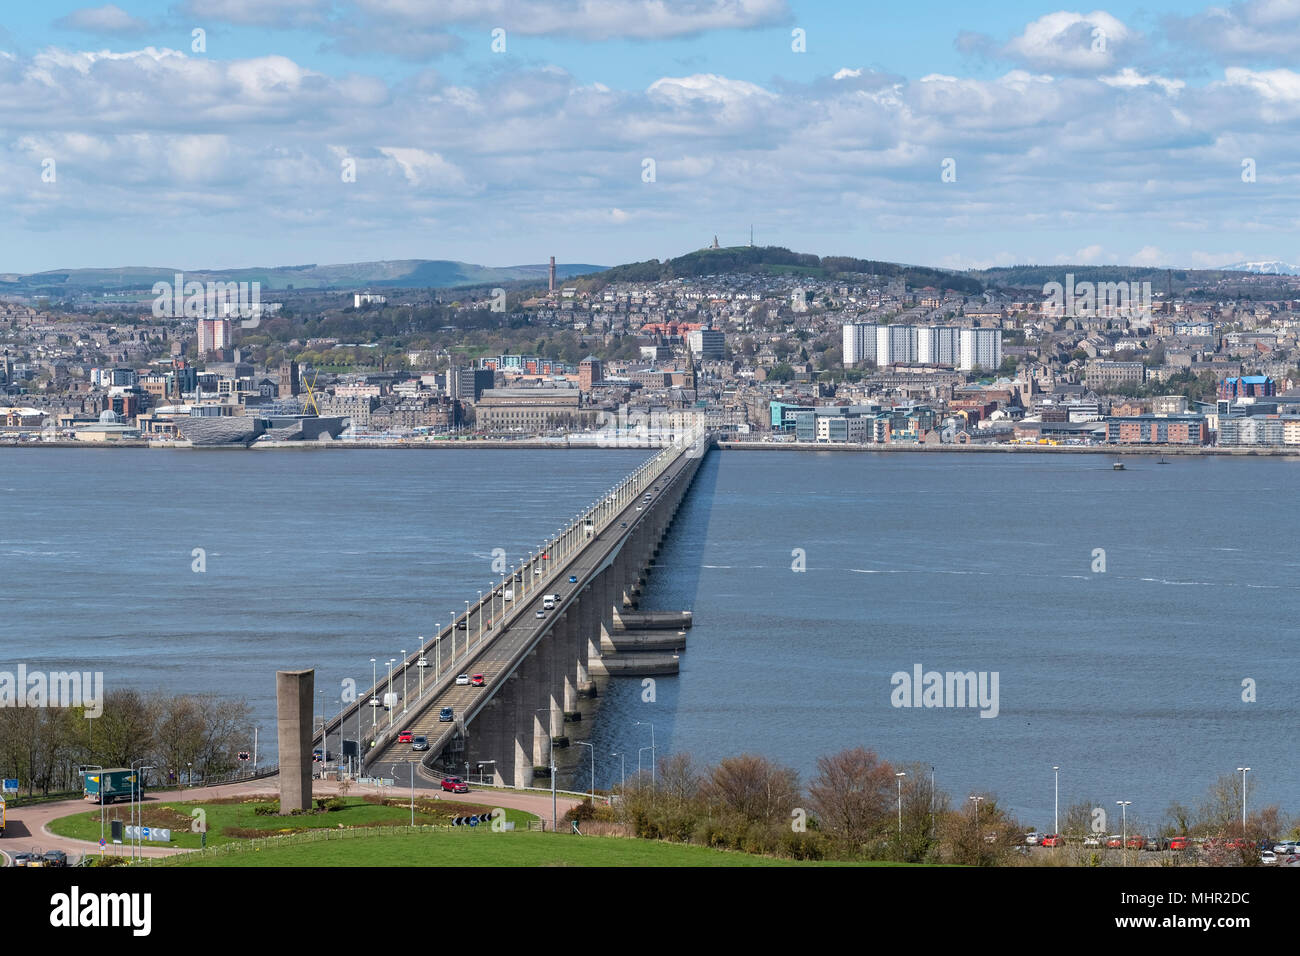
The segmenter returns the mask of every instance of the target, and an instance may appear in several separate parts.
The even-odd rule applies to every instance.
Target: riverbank
[[[1300,447],[1236,447],[1165,445],[1111,445],[1089,446],[1009,444],[929,445],[901,443],[873,444],[740,441],[719,441],[716,446],[723,450],[750,451],[802,451],[868,453],[930,453],[1089,454],[1113,457],[1128,456],[1203,457],[1207,456],[1300,458]],[[250,445],[236,444],[195,446],[183,442],[157,443],[126,441],[107,443],[66,440],[44,442],[0,443],[0,448],[154,449],[207,451],[214,450],[282,450],[315,451],[358,449],[404,450],[504,450],[535,449],[550,450],[649,449],[660,446],[650,444],[568,441],[561,439],[416,441],[395,440],[261,442]]]
[[[1216,446],[1136,445],[1075,446],[974,444],[970,445],[872,444],[760,442],[745,442],[727,441],[718,443],[719,449],[747,451],[788,451],[910,453],[946,453],[1073,454],[1091,454],[1111,457],[1143,456],[1188,457],[1221,456],[1234,457],[1300,457],[1300,446],[1289,448],[1264,447],[1258,448],[1221,448]]]

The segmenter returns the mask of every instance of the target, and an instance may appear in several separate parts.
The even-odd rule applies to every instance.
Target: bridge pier
[[[556,659],[562,673],[562,703],[564,712],[575,712],[578,707],[577,677],[580,664],[579,643],[582,638],[581,615],[586,599],[584,590],[582,597],[576,599],[571,603],[559,628],[557,637],[560,642]]]
[[[512,741],[514,754],[513,763],[513,786],[517,788],[527,788],[532,786],[534,774],[533,766],[536,714],[532,712],[534,707],[533,702],[537,697],[538,673],[537,653],[533,651],[526,656],[516,671],[517,679],[514,683],[513,706],[514,715]]]

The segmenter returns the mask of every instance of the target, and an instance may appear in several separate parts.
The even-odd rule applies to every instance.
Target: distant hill
[[[1240,262],[1222,267],[1224,271],[1237,271],[1268,275],[1280,275],[1295,276],[1300,275],[1300,266],[1298,266],[1277,260],[1266,260],[1268,261]]]
[[[866,274],[890,278],[903,276],[911,288],[930,286],[973,294],[983,291],[984,286],[978,279],[966,274],[927,267],[836,256],[819,257],[815,255],[796,253],[782,247],[741,246],[698,250],[669,260],[652,260],[615,266],[585,278],[596,288],[616,282],[656,281],[730,273],[789,274],[828,279],[847,274]]]
[[[326,265],[307,265],[216,270],[187,270],[159,267],[135,267],[59,270],[30,274],[0,274],[0,293],[24,296],[45,295],[58,297],[91,294],[149,292],[156,281],[172,282],[177,272],[184,272],[187,281],[260,282],[264,291],[292,289],[437,288],[523,281],[547,281],[549,264],[490,267],[456,261],[412,259]],[[565,279],[599,272],[603,265],[556,263],[557,277]]]

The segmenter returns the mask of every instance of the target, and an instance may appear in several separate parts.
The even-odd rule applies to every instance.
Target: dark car
[[[577,583],[578,579],[576,575],[570,575],[568,579],[570,583]]]
[[[454,720],[454,712],[452,707],[448,706],[444,706],[439,713],[439,722],[449,722]]]
[[[55,849],[47,851],[43,855],[44,864],[48,867],[65,867],[68,865],[66,853],[64,851]]]
[[[423,735],[415,735],[411,740],[412,750],[417,751],[424,751],[429,749],[427,737]]]
[[[465,793],[469,792],[469,787],[460,777],[446,777],[441,780],[441,786],[442,790],[456,793]]]
[[[458,620],[456,626],[457,629],[463,630],[467,629],[467,620],[463,618]]]

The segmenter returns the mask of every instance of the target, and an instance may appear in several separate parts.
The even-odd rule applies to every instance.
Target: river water
[[[1166,466],[1141,457],[1118,473],[1101,457],[735,451],[708,455],[641,600],[645,609],[692,609],[695,621],[677,677],[611,680],[604,688],[593,733],[599,786],[618,782],[622,750],[630,773],[653,731],[658,754],[687,751],[705,762],[748,750],[812,775],[817,756],[861,744],[892,760],[922,763],[957,801],[991,790],[1029,825],[1052,828],[1053,765],[1060,765],[1061,803],[1131,800],[1130,823],[1159,822],[1169,802],[1198,803],[1217,775],[1250,765],[1249,803],[1294,805],[1300,770],[1287,755],[1297,727],[1295,661],[1300,521],[1286,504],[1300,474],[1293,459],[1178,458]],[[102,670],[107,685],[246,696],[271,744],[275,669],[316,667],[319,688],[371,679],[370,660],[396,657],[491,582],[493,549],[502,548],[512,564],[647,456],[633,450],[241,451],[11,449],[0,452],[0,565],[4,582],[0,667]],[[974,672],[997,689],[995,706],[902,706],[892,677],[920,672]],[[581,758],[567,784],[588,787],[586,748],[572,748]]]

